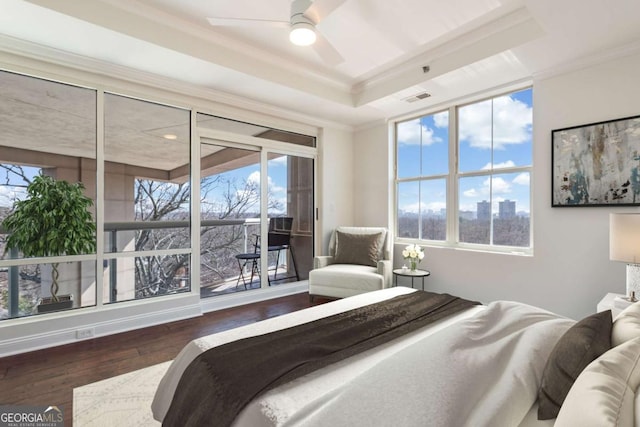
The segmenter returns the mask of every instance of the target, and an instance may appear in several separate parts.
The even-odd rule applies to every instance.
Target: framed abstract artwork
[[[552,130],[552,207],[621,206],[640,206],[640,116],[624,118],[561,129]]]

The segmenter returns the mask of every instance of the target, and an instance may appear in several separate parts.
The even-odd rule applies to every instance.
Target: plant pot
[[[44,313],[65,310],[72,308],[73,304],[72,295],[62,295],[58,297],[58,302],[54,301],[52,297],[46,297],[41,299],[37,307],[38,313]]]

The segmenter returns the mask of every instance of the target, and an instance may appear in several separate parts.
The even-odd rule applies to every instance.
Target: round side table
[[[422,290],[424,290],[424,278],[430,275],[429,271],[417,269],[413,271],[407,268],[408,269],[399,268],[401,269],[395,269],[392,271],[394,276],[394,282],[396,287],[397,285],[398,276],[411,277],[411,287],[414,288],[414,278],[422,278]]]

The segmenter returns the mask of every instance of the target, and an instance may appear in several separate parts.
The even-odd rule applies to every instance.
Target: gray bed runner
[[[175,427],[228,426],[251,400],[269,390],[326,366],[382,344],[479,303],[444,294],[417,291],[384,301],[278,331],[236,341],[209,349],[192,361],[185,371],[178,385],[168,412],[163,422],[163,426]]]

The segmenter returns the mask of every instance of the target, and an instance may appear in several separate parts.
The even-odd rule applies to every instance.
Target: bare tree
[[[4,185],[13,185],[10,183],[14,180],[11,179],[12,176],[16,177],[21,178],[22,182],[13,184],[14,186],[27,187],[31,182],[31,181],[21,165],[5,164],[0,164],[0,169],[4,177],[3,181]]]
[[[217,175],[203,179],[201,185],[201,219],[206,220],[244,219],[259,216],[260,200],[260,187],[258,182],[245,180],[240,182]],[[234,256],[239,252],[243,245],[245,236],[243,225],[224,225],[222,226],[202,226],[200,231],[201,241],[201,266],[203,281],[212,282],[224,280],[232,272],[238,272]],[[136,183],[135,201],[136,207],[136,219],[144,221],[175,220],[187,220],[189,216],[190,189],[188,185],[144,180],[138,179]],[[180,285],[177,279],[185,275],[177,273],[188,268],[189,256],[184,254],[136,257],[136,293],[138,298],[175,291]],[[188,228],[171,229],[162,228],[140,230],[137,234],[135,250],[175,249],[189,247],[190,239]],[[281,209],[281,205],[269,192],[269,209]]]
[[[253,180],[236,180],[225,178],[222,174],[203,178],[201,185],[201,218],[221,220],[244,219],[260,216],[260,183]],[[191,193],[189,184],[137,179],[134,190],[135,221],[187,221],[190,216],[190,201]],[[208,283],[220,282],[238,271],[235,255],[244,249],[245,230],[243,225],[225,225],[221,226],[203,226],[200,231],[201,241],[200,249],[202,281]],[[175,291],[181,287],[180,279],[188,276],[189,254],[170,254],[139,257],[135,258],[135,285],[136,299]],[[165,250],[188,248],[190,244],[189,227],[169,228],[142,229],[135,233],[135,251]],[[30,182],[29,173],[21,165],[0,164],[0,185],[27,186]],[[283,205],[268,191],[268,210],[281,210]],[[35,283],[30,271],[22,272],[31,276],[21,278]],[[9,212],[0,212],[0,219]]]

